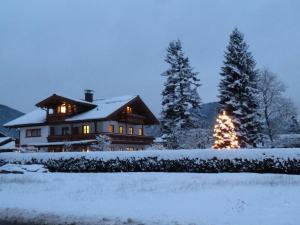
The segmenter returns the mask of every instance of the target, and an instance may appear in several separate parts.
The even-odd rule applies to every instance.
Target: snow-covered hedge
[[[65,153],[0,153],[0,165],[8,163],[31,164],[43,164],[52,172],[244,172],[275,173],[300,174],[300,149],[244,149],[240,150],[157,150],[133,152],[95,152],[83,153],[79,152]]]

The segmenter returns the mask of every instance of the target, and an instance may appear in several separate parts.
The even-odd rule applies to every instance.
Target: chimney
[[[84,90],[85,96],[85,101],[89,102],[93,102],[93,97],[94,91],[89,89],[85,89],[87,90]]]

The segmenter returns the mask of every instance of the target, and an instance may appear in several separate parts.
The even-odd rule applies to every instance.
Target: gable
[[[106,117],[106,119],[111,120],[124,120],[127,122],[132,122],[141,123],[138,121],[143,121],[142,123],[146,125],[152,125],[159,124],[159,121],[139,96],[136,96],[135,98],[128,102],[111,114]]]

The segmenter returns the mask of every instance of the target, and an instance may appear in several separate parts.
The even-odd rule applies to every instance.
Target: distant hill
[[[25,114],[19,111],[4,105],[1,105],[0,103],[0,131],[8,136],[13,137],[18,137],[18,133],[17,133],[16,129],[10,129],[3,127],[3,123],[4,124],[14,119],[23,115]]]
[[[200,108],[199,113],[203,119],[202,118],[204,128],[212,129],[215,122],[217,116],[217,112],[218,102],[212,102],[208,103],[205,103],[201,105],[201,110]]]

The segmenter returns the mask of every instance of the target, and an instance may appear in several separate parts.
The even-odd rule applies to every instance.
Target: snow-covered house
[[[93,99],[93,91],[85,90],[85,99],[81,100],[55,94],[37,103],[37,109],[5,124],[4,127],[15,128],[19,128],[20,132],[20,147],[26,147],[31,146],[40,150],[51,151],[62,151],[71,145],[73,150],[90,150],[90,145],[94,143],[97,135],[101,134],[105,134],[111,138],[110,150],[139,150],[144,148],[152,143],[154,138],[145,134],[144,130],[145,126],[150,125],[159,124],[158,120],[138,95],[134,96],[126,96],[103,99]]]

